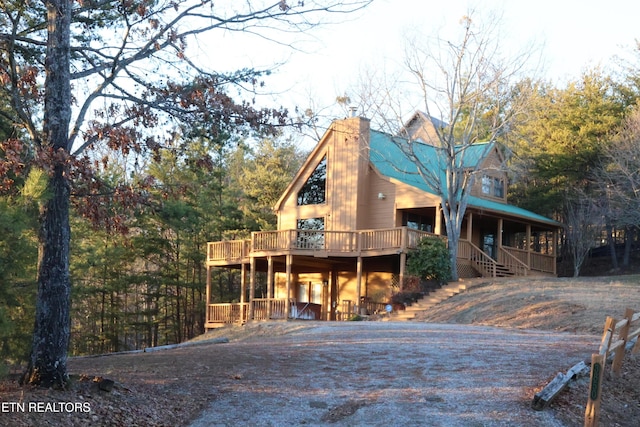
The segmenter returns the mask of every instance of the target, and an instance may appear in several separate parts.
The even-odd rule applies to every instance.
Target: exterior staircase
[[[419,312],[423,312],[445,300],[453,296],[463,292],[467,289],[467,285],[459,283],[451,283],[427,294],[422,298],[416,302],[402,310],[394,312],[384,320],[401,321],[408,321],[414,319]]]

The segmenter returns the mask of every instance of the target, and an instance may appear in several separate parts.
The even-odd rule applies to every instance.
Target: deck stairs
[[[467,285],[459,283],[450,283],[427,294],[422,298],[416,302],[402,310],[393,312],[387,319],[393,321],[408,321],[414,319],[417,313],[423,312],[438,304],[443,301],[463,292],[467,289]]]

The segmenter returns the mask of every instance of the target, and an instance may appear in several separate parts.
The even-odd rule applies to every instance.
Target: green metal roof
[[[400,147],[406,147],[409,142],[401,138],[394,137],[378,131],[371,131],[370,140],[370,160],[374,167],[383,175],[407,184],[434,195],[439,195],[421,176],[415,163],[411,160],[410,153],[419,158],[424,165],[429,168],[436,168],[441,171],[445,170],[443,156],[439,156],[437,152],[438,148],[419,141],[411,141],[411,150],[404,150]],[[469,196],[468,206],[477,209],[490,211],[501,214],[555,226],[561,226],[558,222],[543,216],[519,207],[474,196]],[[491,143],[478,143],[465,148],[460,161],[464,168],[475,168],[495,145]]]

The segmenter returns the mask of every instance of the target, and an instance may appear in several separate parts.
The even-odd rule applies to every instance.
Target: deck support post
[[[207,265],[206,270],[206,306],[205,325],[209,323],[211,321],[210,316],[210,312],[209,307],[211,303],[211,267]]]
[[[407,253],[404,251],[400,253],[399,279],[399,291],[402,292],[404,288],[405,271],[406,269]]]
[[[289,319],[291,312],[291,306],[290,302],[291,298],[291,282],[292,282],[291,278],[292,270],[292,255],[288,254],[287,253],[285,262],[286,278],[286,290],[285,317],[287,319]]]
[[[267,319],[271,319],[272,311],[273,285],[274,278],[273,267],[273,256],[267,256],[267,305],[266,312]]]
[[[330,313],[329,320],[337,320],[337,311],[339,310],[338,305],[338,273],[333,266],[330,272]]]
[[[241,280],[240,285],[241,283],[240,302],[240,324],[244,324],[247,319],[245,319],[246,312],[244,309],[244,304],[246,301],[246,294],[247,288],[246,290],[247,280],[247,264],[243,262],[241,265]]]
[[[248,320],[253,320],[254,308],[253,302],[255,294],[256,270],[256,261],[254,257],[250,257],[250,272],[249,291],[249,295]]]
[[[356,314],[360,314],[360,310],[361,290],[362,275],[363,265],[362,266],[363,261],[361,256],[358,256],[357,259],[356,270],[357,274],[356,291],[356,299],[355,304],[356,304],[358,308]]]
[[[529,267],[531,267],[531,250],[532,246],[531,241],[532,233],[530,224],[526,224],[526,246],[527,262],[526,262]]]

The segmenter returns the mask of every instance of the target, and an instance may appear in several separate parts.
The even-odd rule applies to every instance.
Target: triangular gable
[[[318,165],[327,154],[328,147],[327,146],[330,136],[333,131],[333,127],[331,127],[326,132],[307,158],[274,206],[276,212],[281,210],[286,200],[293,196],[297,198],[297,191],[304,184],[314,171]]]

